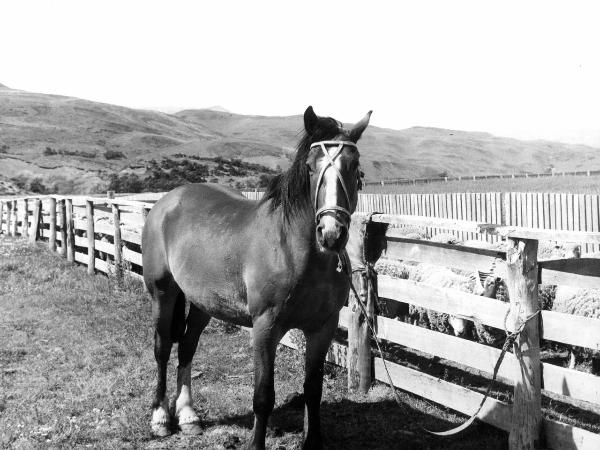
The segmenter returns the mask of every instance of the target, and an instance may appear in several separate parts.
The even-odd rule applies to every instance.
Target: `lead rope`
[[[450,436],[458,433],[469,427],[477,417],[489,395],[495,383],[498,372],[505,355],[511,345],[513,345],[515,341],[522,331],[527,323],[541,312],[541,310],[539,310],[529,316],[519,325],[515,331],[511,332],[508,331],[506,325],[506,321],[510,312],[510,307],[509,307],[504,319],[505,332],[507,336],[500,355],[493,370],[493,376],[477,409],[462,425],[446,431],[440,432],[435,432],[425,429],[424,431],[437,436]]]
[[[397,392],[394,388],[393,382],[386,363],[380,343],[380,341],[369,317],[364,303],[357,292],[353,283],[351,275],[347,270],[344,270],[344,265],[340,256],[338,255],[339,260],[338,267],[338,271],[344,273],[348,280],[351,289],[364,316],[369,329],[373,337],[383,363],[387,378],[396,402],[400,408],[404,409],[404,407]],[[367,288],[373,291],[377,296],[372,283],[372,275],[375,271],[369,263],[365,263],[365,268],[355,270],[362,272],[366,278],[368,283]]]
[[[506,325],[506,322],[510,312],[510,305],[504,318],[505,332],[507,336],[500,355],[495,365],[493,372],[493,376],[477,409],[464,423],[459,426],[449,430],[441,432],[436,432],[424,429],[424,431],[437,436],[450,436],[458,433],[466,429],[474,422],[488,397],[495,383],[498,372],[505,355],[507,351],[521,333],[527,323],[541,312],[540,309],[523,320],[514,332],[509,332]],[[344,264],[340,255],[337,270],[345,274],[348,280],[350,287],[365,318],[369,329],[374,339],[381,357],[390,388],[399,407],[404,408],[397,393],[392,380],[381,348],[379,339],[374,329],[367,313],[366,306],[358,294],[353,284],[351,276],[344,268]],[[365,274],[367,278],[368,288],[373,289],[372,276],[375,271],[370,263],[365,261],[365,268],[357,269]],[[378,294],[373,290],[376,296]]]

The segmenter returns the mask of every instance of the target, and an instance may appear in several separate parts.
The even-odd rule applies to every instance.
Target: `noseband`
[[[315,217],[316,222],[318,223],[322,215],[328,212],[341,213],[345,214],[349,224],[351,216],[351,212],[347,209],[338,205],[324,206],[318,209],[318,196],[319,190],[323,181],[323,176],[330,165],[335,171],[343,189],[346,199],[348,208],[351,204],[351,202],[347,187],[345,183],[342,175],[335,164],[335,160],[339,157],[344,146],[357,147],[355,143],[348,141],[320,141],[312,144],[310,148],[319,147],[327,160],[326,164],[324,164],[319,174],[315,190],[315,195],[314,208],[316,212]],[[337,146],[337,148],[330,153],[327,149],[327,146]]]

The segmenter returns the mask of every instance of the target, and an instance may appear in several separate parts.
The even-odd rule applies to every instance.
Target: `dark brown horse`
[[[149,213],[142,235],[144,280],[151,295],[155,328],[155,356],[159,370],[151,423],[153,432],[158,435],[169,435],[172,423],[166,391],[166,371],[172,344],[178,342],[177,394],[173,418],[184,433],[200,433],[201,429],[192,405],[191,382],[191,363],[201,333],[212,317],[253,328],[254,378],[254,429],[249,448],[264,449],[267,420],[274,406],[274,362],[277,344],[288,329],[297,328],[305,332],[306,342],[304,448],[321,448],[320,409],[324,360],[338,323],[338,314],[348,295],[349,287],[346,275],[338,271],[339,255],[347,243],[350,217],[356,206],[360,181],[359,156],[356,144],[369,122],[370,112],[348,131],[335,119],[318,117],[310,106],[304,114],[305,131],[298,145],[296,157],[290,169],[272,180],[261,202],[247,200],[237,192],[215,185],[197,184],[180,187],[165,195]],[[186,318],[186,301],[190,303]]]

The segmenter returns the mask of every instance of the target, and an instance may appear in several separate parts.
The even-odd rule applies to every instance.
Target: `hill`
[[[12,89],[0,85],[0,174],[6,178],[38,176],[58,183],[62,190],[88,191],[103,188],[112,173],[141,173],[149,161],[181,155],[189,155],[199,158],[233,158],[274,169],[289,167],[302,125],[302,116],[274,117],[238,115],[219,109],[187,110],[172,114],[146,110],[139,110],[63,96],[33,93]],[[360,143],[363,167],[367,180],[403,177],[428,177],[446,173],[450,175],[465,175],[486,173],[541,172],[553,166],[558,170],[581,170],[600,167],[600,152],[597,148],[544,141],[528,141],[499,137],[486,133],[420,127],[398,130],[369,127]]]

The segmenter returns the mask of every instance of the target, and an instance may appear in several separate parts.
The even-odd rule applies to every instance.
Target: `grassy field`
[[[487,192],[553,192],[583,194],[600,194],[600,176],[556,176],[554,177],[528,178],[511,178],[480,180],[467,180],[443,182],[434,182],[426,184],[411,184],[397,185],[387,184],[383,186],[377,185],[366,185],[361,193],[398,194],[446,193]]]
[[[161,440],[152,438],[149,432],[151,394],[155,377],[150,320],[150,305],[140,284],[132,281],[120,289],[113,279],[101,275],[88,277],[83,267],[73,267],[41,246],[30,248],[20,242],[0,238],[0,434],[0,446],[10,448],[215,448],[242,448],[250,434],[252,419],[251,402],[253,386],[251,350],[247,333],[213,320],[202,337],[193,367],[195,407],[202,420],[204,433],[196,438],[177,434]],[[434,449],[506,449],[506,434],[483,424],[477,424],[458,437],[442,439],[426,435],[421,428],[446,429],[461,421],[461,417],[431,403],[401,392],[404,408],[397,408],[387,387],[378,384],[365,396],[347,394],[345,371],[329,365],[325,375],[322,413],[327,449]],[[276,372],[277,399],[267,446],[278,450],[300,448],[303,411],[296,394],[302,390],[302,356],[282,346],[278,353]],[[170,392],[174,391],[175,349],[170,364]]]

